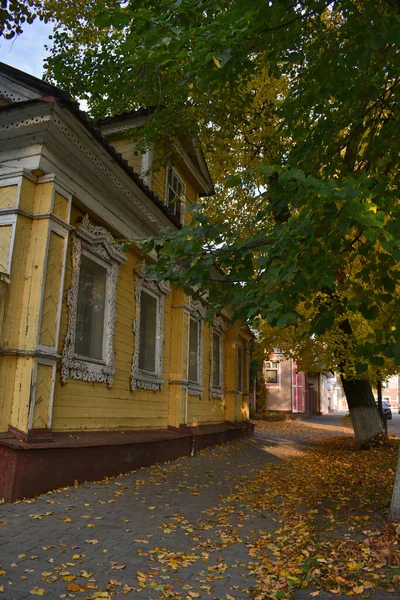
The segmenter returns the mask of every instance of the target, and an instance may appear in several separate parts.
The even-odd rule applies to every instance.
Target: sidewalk
[[[40,496],[36,500],[0,506],[0,593],[0,598],[7,600],[30,600],[36,595],[48,598],[133,598],[154,600],[158,598],[241,600],[250,599],[256,579],[252,573],[256,552],[251,549],[259,536],[273,534],[279,526],[279,516],[250,508],[239,498],[235,502],[235,489],[247,481],[251,482],[260,468],[302,451],[303,443],[278,434],[268,435],[262,433],[253,439],[207,450],[195,456],[144,469],[104,482],[85,484]],[[301,590],[294,596],[299,600],[310,598],[309,592]],[[395,597],[384,592],[371,596],[376,600]],[[322,593],[316,597],[325,600],[342,597]],[[224,502],[229,493],[229,502]]]
[[[33,597],[32,590],[48,598],[71,597],[73,593],[81,598],[89,597],[98,590],[115,594],[113,598],[132,598],[189,597],[225,598],[227,593],[236,599],[250,598],[254,579],[248,573],[251,560],[245,542],[252,540],[252,531],[276,529],[277,523],[239,505],[233,514],[218,503],[240,480],[249,477],[265,464],[278,460],[252,441],[210,449],[192,458],[140,470],[104,483],[91,483],[38,497],[34,502],[0,505],[0,573],[5,572],[0,578],[5,600],[21,600]],[[87,594],[77,593],[81,587]]]

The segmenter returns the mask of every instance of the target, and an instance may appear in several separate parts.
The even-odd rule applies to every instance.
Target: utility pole
[[[377,383],[377,387],[378,405],[378,409],[380,416],[385,428],[386,435],[387,437],[387,422],[386,415],[383,414],[382,399],[382,382],[380,379]]]

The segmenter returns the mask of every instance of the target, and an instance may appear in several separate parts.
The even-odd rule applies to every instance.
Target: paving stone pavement
[[[244,506],[236,506],[228,511],[220,501],[239,482],[249,478],[266,463],[276,462],[278,458],[265,450],[263,443],[248,441],[212,448],[192,457],[139,470],[104,482],[88,483],[39,496],[35,500],[0,505],[0,584],[5,588],[0,597],[6,600],[33,599],[32,590],[48,598],[88,598],[100,590],[115,593],[114,598],[157,599],[172,585],[175,593],[190,597],[200,593],[202,598],[225,599],[228,593],[237,600],[250,598],[255,579],[249,574],[250,557],[245,543],[257,530],[274,531],[277,523]]]
[[[50,599],[67,598],[104,598],[150,600],[167,597],[186,600],[200,598],[246,600],[251,598],[255,579],[251,573],[252,560],[247,546],[261,531],[274,532],[278,527],[273,515],[264,515],[238,502],[223,503],[223,499],[238,486],[253,478],[256,472],[265,465],[277,462],[302,445],[293,441],[266,435],[240,442],[209,449],[194,456],[140,470],[98,483],[88,483],[42,495],[31,501],[0,505],[0,593],[0,600],[32,600],[36,594]],[[301,590],[295,594],[296,600],[306,600],[311,597],[309,591]],[[373,600],[385,600],[392,596],[376,593]],[[319,600],[339,598],[320,592]]]

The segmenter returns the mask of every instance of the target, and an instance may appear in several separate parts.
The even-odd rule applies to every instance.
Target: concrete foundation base
[[[13,430],[6,434],[0,434],[0,497],[9,502],[14,500],[32,497],[51,490],[72,485],[76,479],[81,483],[85,481],[94,481],[160,462],[170,461],[183,456],[189,456],[206,447],[236,440],[253,434],[254,426],[248,422],[234,423],[225,422],[217,425],[208,425],[191,428],[183,426],[178,429],[171,429],[154,431],[68,432],[47,432],[45,436],[24,434]]]

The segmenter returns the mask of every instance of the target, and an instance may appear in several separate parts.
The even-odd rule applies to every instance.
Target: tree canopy
[[[157,274],[187,289],[205,293],[213,310],[229,304],[240,318],[258,323],[268,344],[285,330],[286,347],[294,353],[307,346],[322,365],[342,371],[346,377],[376,379],[396,371],[400,362],[399,271],[399,91],[400,71],[399,58],[400,10],[395,0],[321,0],[249,2],[245,0],[159,0],[69,2],[61,3],[46,0],[44,9],[58,20],[52,53],[47,65],[48,77],[88,103],[93,117],[101,117],[145,105],[156,107],[155,117],[144,133],[144,143],[151,144],[175,135],[200,135],[216,184],[217,198],[194,207],[191,225],[148,241],[142,250],[158,250]]]

